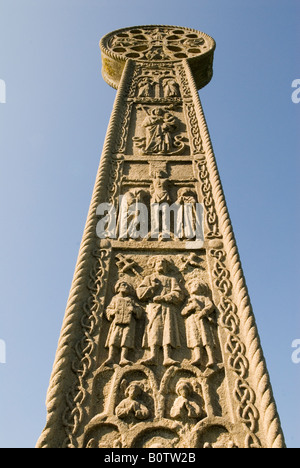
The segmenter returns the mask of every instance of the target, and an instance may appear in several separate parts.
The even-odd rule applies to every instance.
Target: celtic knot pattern
[[[203,159],[198,163],[199,175],[200,179],[202,182],[202,192],[204,197],[203,201],[205,208],[207,226],[208,230],[207,235],[206,233],[207,238],[220,238],[221,236],[220,231],[219,233],[218,219],[216,211],[215,206],[209,174],[206,161]]]
[[[249,364],[245,355],[246,351],[245,345],[241,341],[239,337],[239,320],[236,307],[231,299],[232,287],[230,276],[225,264],[226,258],[226,254],[224,250],[218,249],[211,249],[210,254],[215,260],[213,272],[214,282],[220,294],[220,300],[219,307],[221,315],[220,318],[220,325],[227,330],[228,334],[224,348],[228,356],[228,366],[238,377],[235,383],[234,394],[238,404],[238,417],[247,428],[248,431],[245,443],[246,448],[255,447],[260,447],[261,445],[258,439],[254,434],[257,428],[257,423],[259,416],[258,410],[255,406],[255,394],[247,382],[249,368]]]
[[[82,339],[77,342],[75,348],[76,357],[72,363],[72,369],[77,378],[77,382],[67,394],[67,406],[63,416],[63,423],[65,427],[66,437],[64,444],[64,448],[77,448],[77,442],[76,435],[84,416],[85,401],[88,396],[87,387],[87,378],[95,363],[95,348],[97,345],[96,341],[99,331],[100,314],[99,313],[103,304],[100,294],[103,287],[104,281],[105,267],[108,255],[108,250],[94,250],[93,255],[95,259],[93,267],[90,273],[90,277],[88,287],[90,294],[83,307],[84,313],[81,320],[82,332]]]

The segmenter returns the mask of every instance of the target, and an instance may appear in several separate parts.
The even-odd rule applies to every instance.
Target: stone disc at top
[[[130,59],[140,62],[177,62],[187,59],[198,68],[201,64],[202,72],[204,67],[208,78],[204,84],[200,83],[199,87],[205,86],[212,76],[211,70],[213,54],[215,47],[215,40],[203,32],[183,27],[169,26],[140,26],[120,29],[105,35],[100,42],[100,47],[102,52],[103,66],[103,75],[106,81],[114,87],[117,87],[126,60]]]

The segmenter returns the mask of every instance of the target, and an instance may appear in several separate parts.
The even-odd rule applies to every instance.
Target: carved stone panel
[[[215,44],[213,39],[199,31],[173,26],[143,26],[121,29],[105,36],[100,42],[104,79],[118,91],[104,147],[63,325],[47,399],[47,423],[38,443],[38,447],[99,448],[226,448],[283,447],[284,443],[241,266],[217,167],[204,115],[197,91],[211,80]]]

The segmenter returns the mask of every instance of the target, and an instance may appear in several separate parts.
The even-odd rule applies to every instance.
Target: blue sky
[[[146,24],[169,24],[199,29],[214,37],[217,43],[213,81],[200,92],[217,160],[279,412],[288,447],[300,447],[299,415],[299,365],[292,362],[292,341],[300,338],[299,299],[299,145],[300,104],[292,103],[292,81],[300,78],[299,53],[300,0],[185,0],[41,0],[0,0],[0,79],[6,82],[6,104],[0,103],[0,200],[2,227],[0,234],[0,339],[6,344],[6,364],[0,364],[0,448],[34,447],[46,421],[45,399],[56,348],[103,143],[116,91],[104,82],[101,76],[101,61],[98,43],[103,35],[118,28]]]

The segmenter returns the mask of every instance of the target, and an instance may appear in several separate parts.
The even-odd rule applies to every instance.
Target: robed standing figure
[[[153,261],[154,272],[150,275],[145,277],[143,281],[137,288],[137,296],[142,301],[147,301],[146,310],[147,322],[142,346],[146,349],[150,349],[151,354],[149,359],[144,360],[143,363],[149,365],[158,365],[158,354],[160,349],[163,348],[164,359],[163,363],[166,367],[179,363],[171,358],[171,350],[181,347],[178,319],[178,307],[183,300],[183,292],[176,278],[166,275],[168,264],[167,260],[162,257],[158,256]]]

